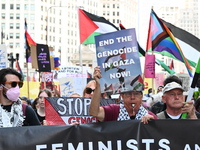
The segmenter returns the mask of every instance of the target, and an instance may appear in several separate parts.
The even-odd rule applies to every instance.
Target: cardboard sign
[[[7,66],[8,59],[7,58],[7,54],[6,45],[0,45],[0,69],[6,68]]]
[[[37,45],[37,59],[39,72],[51,72],[50,56],[49,53],[48,45],[38,44]]]
[[[112,87],[113,93],[117,93],[122,92],[134,90],[141,90],[143,87],[143,82],[141,76],[142,73],[141,70],[140,60],[138,50],[137,42],[135,33],[135,29],[124,29],[126,30],[122,30],[97,36],[95,36],[97,54],[97,58],[98,66],[100,66],[102,77],[100,80],[101,88],[101,92],[104,93],[107,88],[108,87]]]

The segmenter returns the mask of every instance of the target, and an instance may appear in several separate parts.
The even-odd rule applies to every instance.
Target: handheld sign
[[[37,45],[37,56],[38,66],[39,72],[51,72],[51,69],[50,58],[48,45],[38,44]]]
[[[143,82],[141,76],[142,72],[141,71],[140,61],[137,42],[135,33],[135,29],[124,29],[126,30],[122,30],[105,34],[99,35],[100,36],[95,36],[96,46],[97,60],[98,66],[100,66],[102,77],[100,80],[101,90],[102,93],[106,92],[109,86],[110,87],[112,87],[108,89],[113,91],[113,94],[132,90],[139,90],[143,89]]]

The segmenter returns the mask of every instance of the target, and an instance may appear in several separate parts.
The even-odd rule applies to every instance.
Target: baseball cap
[[[163,93],[164,93],[171,90],[176,89],[182,89],[180,90],[184,91],[183,87],[179,84],[176,82],[173,82],[166,84],[164,88],[163,89]]]

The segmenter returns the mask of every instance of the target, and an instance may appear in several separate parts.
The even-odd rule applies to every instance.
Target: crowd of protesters
[[[101,72],[99,67],[95,67],[93,75],[94,80],[91,80],[86,86],[83,91],[83,96],[77,93],[73,93],[70,97],[84,97],[91,98],[91,102],[89,110],[90,115],[96,117],[98,121],[117,121],[134,119],[139,120],[144,123],[148,123],[149,120],[154,119],[181,119],[183,113],[186,113],[188,119],[196,119],[200,118],[199,112],[200,110],[200,98],[195,100],[193,99],[185,103],[186,96],[183,88],[181,79],[174,75],[168,77],[164,80],[163,85],[158,87],[156,94],[152,94],[152,88],[148,89],[148,94],[144,95],[143,89],[137,90],[123,91],[119,93],[120,102],[116,104],[111,104],[107,106],[100,106],[100,99],[103,97],[107,97],[102,95],[100,85]],[[20,89],[23,85],[23,80],[22,75],[15,70],[10,68],[0,69],[0,112],[0,127],[17,127],[21,126],[44,125],[49,125],[45,118],[45,107],[44,98],[47,97],[57,96],[60,97],[58,90],[53,92],[48,89],[43,89],[39,91],[38,96],[33,100],[35,101],[30,101],[26,96],[20,97]]]

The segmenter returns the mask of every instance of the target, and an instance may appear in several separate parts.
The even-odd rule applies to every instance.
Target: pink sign
[[[144,72],[145,78],[155,78],[155,55],[147,55],[149,54],[145,55],[145,67],[143,68],[145,68]]]

